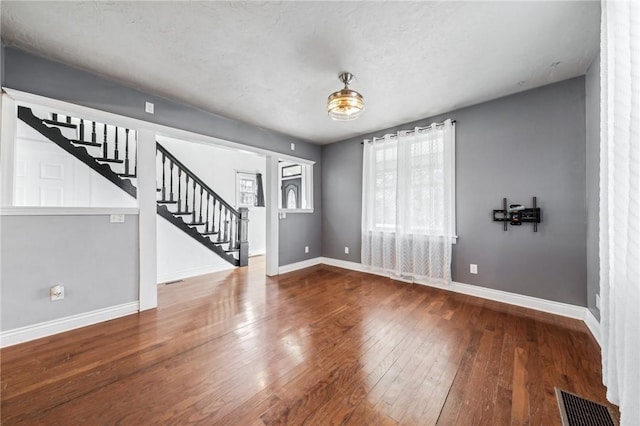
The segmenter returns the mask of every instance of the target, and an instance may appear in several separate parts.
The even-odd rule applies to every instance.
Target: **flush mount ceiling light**
[[[339,75],[339,79],[345,84],[344,88],[331,94],[328,98],[327,105],[328,114],[333,120],[342,121],[348,121],[353,120],[359,117],[364,107],[364,103],[362,95],[356,91],[349,88],[348,86],[353,78],[354,76],[350,73],[346,72]]]

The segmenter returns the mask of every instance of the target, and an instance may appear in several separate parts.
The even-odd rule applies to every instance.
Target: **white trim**
[[[321,263],[321,257],[318,257],[310,259],[294,263],[281,266],[278,269],[278,274],[282,274],[306,268],[317,265]]]
[[[0,169],[1,173],[0,180],[0,205],[11,205],[13,201],[14,186],[15,142],[17,107],[13,99],[6,94],[2,94],[0,102]]]
[[[5,347],[72,330],[129,315],[138,312],[139,308],[138,302],[130,302],[122,304],[62,318],[41,323],[22,327],[6,331],[0,333],[0,347]]]
[[[139,300],[141,311],[156,308],[158,304],[157,299],[157,216],[156,149],[156,136],[153,131],[146,129],[139,129],[137,135],[137,185],[138,189],[137,195],[138,205],[140,209],[138,234],[139,262],[138,266]]]
[[[416,282],[419,284],[474,296],[486,299],[523,307],[581,320],[586,322],[588,308],[524,295],[457,282],[453,282],[448,285],[442,285],[420,282]],[[388,277],[392,279],[388,274],[370,270],[367,266],[358,263],[323,257],[318,261],[325,264],[352,270]]]
[[[449,285],[439,287],[450,291],[476,296],[481,298],[505,303],[559,315],[584,321],[585,317],[585,307],[548,300],[504,291],[487,288],[479,286],[456,282],[453,282]]]
[[[139,208],[95,207],[96,208],[88,207],[26,207],[6,207],[0,208],[0,216],[55,216],[70,215],[74,216],[79,215],[109,215],[114,214],[135,215],[139,214]]]
[[[279,209],[279,212],[282,213],[292,214],[295,213],[313,213],[314,211],[314,209]]]
[[[267,276],[276,276],[279,272],[279,227],[278,200],[279,194],[278,163],[278,156],[270,155],[266,157],[265,170],[265,184],[264,188],[265,192],[266,204],[265,257],[265,272]]]
[[[601,340],[600,323],[589,309],[586,309],[585,323],[598,345],[601,346]]]
[[[331,258],[325,257],[319,257],[321,263],[346,269],[378,275],[386,276],[376,272],[372,271],[368,268],[360,263]]]
[[[212,273],[232,270],[237,268],[229,264],[229,266],[224,266],[212,267],[210,266],[198,267],[177,271],[164,274],[158,275],[157,280],[157,285],[164,284],[170,282],[182,280],[188,278]]]
[[[213,144],[236,150],[241,150],[266,156],[275,154],[279,158],[284,160],[307,164],[315,164],[315,161],[297,157],[282,153],[226,140],[189,131],[179,129],[151,122],[78,105],[21,91],[5,87],[1,89],[12,99],[19,103],[29,103],[34,105],[47,107],[94,120],[100,122],[105,122],[123,127],[143,129],[144,128],[172,138],[185,139],[191,142],[201,143],[209,145]]]

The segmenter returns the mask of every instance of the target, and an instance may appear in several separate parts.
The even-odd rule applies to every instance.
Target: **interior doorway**
[[[198,235],[186,233],[159,215],[157,219],[157,283],[166,283],[235,268],[229,261],[228,254],[234,256],[232,242],[225,242],[234,238],[233,231],[225,223],[237,224],[223,208],[238,212],[241,208],[248,210],[248,230],[247,234],[249,261],[256,256],[264,256],[266,252],[266,215],[264,181],[266,170],[266,156],[244,150],[166,136],[158,134],[157,141],[190,175],[191,179],[185,179],[183,171],[179,176],[173,168],[169,169],[164,158],[158,155],[156,176],[163,179],[158,185],[162,192],[158,194],[158,199],[167,198],[167,185],[171,185],[171,191],[183,191],[181,203],[185,197],[193,203],[194,216],[185,216],[184,222],[197,231]],[[179,207],[174,203],[166,206],[172,211],[191,210],[191,206]],[[212,251],[210,242],[224,249],[222,253]],[[205,188],[204,195],[201,186],[196,186],[195,180]],[[189,182],[194,182],[192,191]],[[239,242],[236,235],[235,243]]]

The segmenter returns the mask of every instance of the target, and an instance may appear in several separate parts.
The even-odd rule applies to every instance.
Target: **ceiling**
[[[1,32],[4,42],[123,83],[142,90],[187,103],[212,112],[319,144],[324,144],[430,116],[584,74],[598,52],[600,9],[598,1],[504,2],[101,2],[18,2],[2,0]],[[357,77],[351,87],[364,95],[366,105],[363,115],[354,122],[334,122],[326,114],[326,96],[342,87],[337,74],[347,70]]]

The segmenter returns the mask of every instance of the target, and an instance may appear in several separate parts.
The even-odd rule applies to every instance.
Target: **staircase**
[[[158,185],[157,213],[171,223],[234,266],[246,266],[248,262],[248,208],[241,208],[236,210],[166,149],[156,142],[156,162],[157,166],[156,181]],[[137,195],[136,181],[137,175],[137,144],[135,131],[89,120],[51,113],[49,118],[36,117],[30,108],[18,106],[18,118],[136,199]]]

